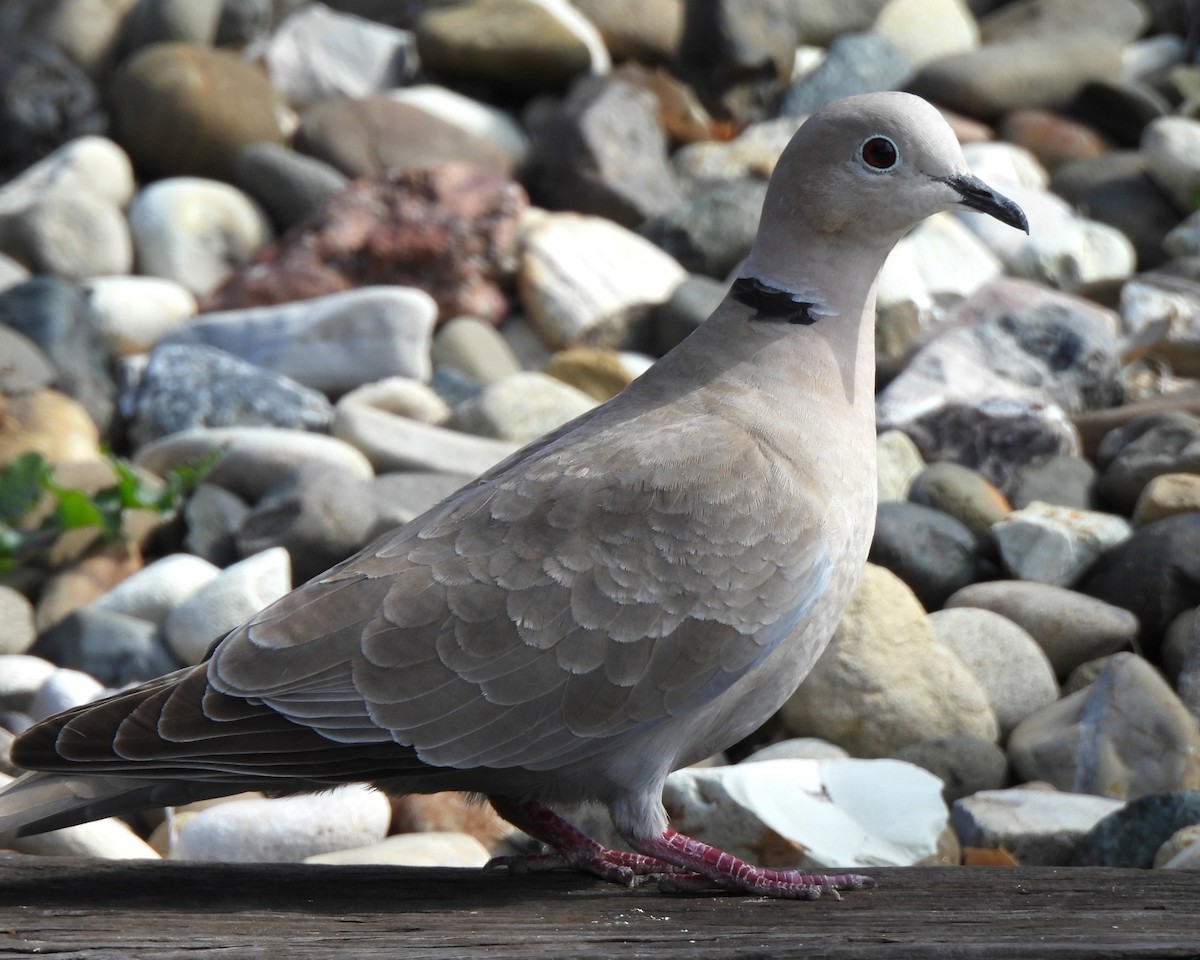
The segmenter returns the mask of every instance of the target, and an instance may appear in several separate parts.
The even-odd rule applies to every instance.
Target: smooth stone
[[[1152,865],[1154,869],[1197,869],[1200,865],[1197,855],[1196,845],[1200,838],[1200,823],[1179,828],[1157,851]]]
[[[493,325],[473,317],[464,316],[452,319],[440,326],[433,339],[431,350],[432,363],[436,368],[452,367],[483,384],[491,384],[521,371],[521,364],[509,344]]]
[[[0,623],[4,623],[4,628],[0,632],[0,655],[14,655],[25,654],[33,644],[36,638],[33,603],[21,593],[11,587],[0,584]]]
[[[946,320],[953,306],[1001,274],[1001,262],[967,227],[950,214],[940,214],[927,220],[901,239],[886,259],[878,282],[876,343],[880,370],[894,375],[902,369],[913,346],[921,336]]]
[[[1200,204],[1200,160],[1196,159],[1200,147],[1200,121],[1181,116],[1170,116],[1153,120],[1142,133],[1140,151],[1144,159],[1147,173],[1164,191],[1182,212],[1193,212]]]
[[[394,101],[412,105],[474,136],[496,144],[520,165],[526,161],[530,146],[530,139],[524,129],[510,113],[436,84],[417,84],[387,91],[387,96]]]
[[[100,276],[84,281],[80,286],[111,354],[117,356],[147,353],[167,334],[195,316],[197,309],[196,297],[181,284],[161,278],[136,276]]]
[[[1200,514],[1180,514],[1136,527],[1132,537],[1103,556],[1080,585],[1080,591],[1127,609],[1136,615],[1142,627],[1140,638],[1145,654],[1154,659],[1164,631],[1178,613],[1200,604],[1200,547],[1196,544],[1200,533]]]
[[[0,710],[26,713],[38,690],[48,677],[58,669],[54,664],[39,657],[27,654],[0,654]]]
[[[573,4],[589,19],[600,33],[606,47],[614,60],[631,60],[641,63],[669,63],[676,51],[681,37],[686,8],[683,0],[573,0]]]
[[[264,38],[269,32],[276,19],[273,0],[223,0],[215,41],[215,45],[222,48],[242,49]]]
[[[47,630],[72,612],[88,605],[144,565],[141,548],[136,544],[122,538],[91,550],[81,558],[69,563],[62,569],[49,577],[43,586],[38,600],[35,621],[39,632]]]
[[[393,171],[356,180],[307,220],[293,228],[256,262],[238,270],[202,304],[205,310],[229,310],[306,300],[363,286],[395,285],[423,289],[436,300],[441,320],[467,314],[497,323],[509,313],[510,304],[507,292],[518,254],[520,223],[529,203],[522,187],[510,178],[467,164],[454,163],[420,170]]]
[[[1031,187],[1003,182],[999,189],[1022,208],[1030,225],[1030,234],[1026,235],[989,216],[961,208],[951,215],[964,224],[1010,271],[1024,254],[1025,247],[1032,242],[1032,237],[1047,233],[1057,233],[1064,225],[1079,218],[1073,207],[1044,187]],[[968,146],[987,146],[982,144]]]
[[[685,199],[668,159],[668,137],[659,122],[659,103],[652,93],[622,78],[589,78],[573,85],[566,98],[533,126],[533,140],[524,175],[534,201],[545,207],[604,217],[631,229],[649,218],[662,215],[683,204]]]
[[[122,46],[127,51],[134,51],[157,43],[181,43],[195,45],[202,48],[211,47],[215,41],[223,0],[157,0],[152,3],[137,3],[122,27]]]
[[[81,403],[100,430],[105,432],[113,419],[116,388],[109,369],[109,357],[104,339],[83,295],[75,285],[54,276],[37,276],[0,294],[0,323],[28,338],[52,363],[57,374],[54,387]]]
[[[1102,819],[1077,843],[1072,865],[1147,868],[1152,867],[1157,850],[1181,829],[1200,823],[1200,790],[1184,790],[1154,793],[1137,798]]]
[[[830,43],[825,56],[816,68],[792,84],[783,97],[778,110],[781,114],[793,116],[808,116],[835,100],[849,96],[901,88],[907,83],[913,72],[913,64],[885,33],[873,31],[843,33]]]
[[[377,514],[372,535],[379,535],[406,523],[455,493],[473,480],[472,476],[455,473],[427,471],[384,473],[372,481],[371,494],[377,505]]]
[[[910,502],[884,502],[879,505],[875,531],[870,550],[870,561],[893,572],[913,591],[927,610],[938,609],[952,593],[975,580],[979,570],[979,546],[973,532],[960,521],[936,509]]]
[[[199,663],[213,642],[288,592],[292,586],[291,565],[287,550],[277,547],[266,549],[226,568],[214,579],[192,594],[169,613],[164,626],[165,638],[172,653],[184,666]]]
[[[1010,263],[1012,274],[1070,292],[1085,290],[1091,285],[1128,279],[1137,269],[1137,254],[1133,245],[1119,229],[1100,222],[1081,218],[1060,220],[1048,231],[1035,233]]]
[[[530,219],[525,228],[523,253],[518,275],[518,291],[527,316],[549,347],[557,348],[576,345],[625,346],[641,332],[653,308],[667,301],[687,273],[669,256],[644,239],[605,219],[574,214],[547,214]]]
[[[1121,68],[1120,43],[1110,38],[1084,31],[1017,38],[984,45],[977,49],[941,58],[922,67],[907,85],[909,91],[972,117],[990,121],[1011,109],[1032,107],[1057,108],[1067,106],[1087,81],[1119,75]]]
[[[190,176],[220,178],[230,177],[237,152],[247,144],[264,141],[282,142],[280,99],[263,73],[234,54],[186,44],[168,43],[146,47],[125,60],[107,85],[114,137],[129,153],[138,169],[153,177]]]
[[[12,395],[31,392],[50,385],[56,380],[57,372],[47,356],[31,339],[7,326],[0,324],[0,355],[6,359],[0,369],[0,392]]]
[[[1151,663],[1132,653],[1119,653],[1109,657],[1095,682],[1029,716],[1011,734],[1008,745],[1010,759],[1019,778],[1048,781],[1059,789],[1127,800],[1163,790],[1196,789],[1200,786],[1200,727]]]
[[[416,37],[418,53],[424,69],[436,77],[489,84],[519,94],[560,89],[581,73],[605,73],[611,64],[601,36],[582,14],[559,0],[544,0],[538,4],[529,0],[494,0],[490,2],[473,1],[430,11],[417,24]]]
[[[432,832],[450,832],[472,836],[487,849],[494,851],[505,846],[518,830],[496,814],[489,804],[480,804],[469,794],[451,791],[428,794],[412,794],[390,797],[393,818],[389,830],[392,835],[416,834]]]
[[[944,57],[976,49],[980,44],[979,26],[968,5],[964,0],[890,0],[880,11],[872,29],[883,35],[912,67],[916,68]]]
[[[640,371],[631,370],[625,361],[626,355],[619,352],[598,348],[583,347],[556,352],[542,372],[584,393],[595,401],[604,402],[616,395],[636,377]]]
[[[1193,658],[1194,641],[1196,637],[1194,630],[1199,608],[1192,608],[1183,611],[1172,620],[1164,632],[1160,652],[1160,664],[1164,674],[1170,683],[1175,687],[1181,673]]]
[[[1105,439],[1100,451],[1102,471],[1098,489],[1105,502],[1124,513],[1132,513],[1146,486],[1157,477],[1168,474],[1200,472],[1200,418],[1179,412],[1138,418],[1110,433]]]
[[[239,151],[234,162],[233,180],[235,185],[260,204],[280,231],[289,229],[313,214],[349,185],[349,178],[330,164],[278,144],[265,142],[252,144]]]
[[[758,748],[741,763],[752,763],[768,760],[791,759],[811,760],[840,759],[848,758],[849,754],[842,748],[818,738],[802,737],[783,740]]]
[[[51,716],[96,700],[105,692],[105,687],[87,672],[62,667],[51,674],[39,688],[28,708],[27,712],[31,719],[36,722]]]
[[[63,53],[91,77],[99,77],[111,63],[116,54],[124,22],[139,0],[58,0],[54,2],[38,4],[25,11],[24,29],[30,36],[46,40]]]
[[[943,782],[942,795],[947,804],[982,791],[1002,788],[1008,783],[1008,760],[1003,750],[995,743],[978,735],[966,733],[953,733],[948,735],[912,744],[895,752],[892,758],[916,765],[931,772]]]
[[[957,732],[969,732],[995,742],[1000,731],[985,693],[958,657],[934,640],[925,612],[914,594],[891,571],[869,564],[828,648],[794,695],[781,708],[785,728],[793,735],[820,737],[845,748],[854,756],[887,756],[907,745]],[[874,692],[869,710],[859,697],[846,697],[846,690],[870,690]]]
[[[468,834],[444,832],[426,832],[394,835],[372,845],[310,856],[303,861],[310,864],[358,864],[481,869],[491,860],[491,853],[476,838]]]
[[[0,251],[0,293],[29,279],[31,275],[30,271],[21,263]]]
[[[479,395],[454,408],[452,421],[456,429],[484,437],[516,443],[527,443],[592,409],[597,403],[592,397],[552,376],[537,372],[521,372],[489,385]]]
[[[1098,475],[1095,467],[1084,457],[1060,455],[1052,456],[1025,464],[1014,475],[1007,492],[1013,508],[1020,509],[1035,501],[1039,501],[1082,510],[1096,509],[1098,499],[1096,491]]]
[[[222,282],[235,267],[246,262],[273,237],[273,228],[264,211],[247,195],[229,184],[195,177],[175,177],[154,182],[140,191],[130,207],[128,214],[140,271],[144,274],[175,281],[197,296],[205,295]]]
[[[1146,171],[1144,158],[1138,151],[1116,150],[1091,159],[1080,160],[1062,165],[1054,171],[1051,187],[1055,193],[1079,209],[1086,209],[1090,218],[1117,228],[1132,242],[1137,252],[1139,269],[1145,270],[1161,264],[1165,258],[1162,246],[1165,235],[1179,224],[1179,211]]]
[[[486,471],[517,450],[519,444],[468,435],[394,414],[364,403],[343,401],[336,406],[332,432],[334,436],[361,454],[380,473],[401,470],[433,470],[474,476]]]
[[[239,555],[247,558],[273,547],[284,547],[290,555],[294,582],[303,583],[320,574],[365,546],[375,530],[377,508],[370,494],[370,478],[363,478],[341,467],[317,463],[303,465],[285,474],[261,496],[245,517],[235,536]]]
[[[381,286],[360,288],[300,302],[203,314],[164,339],[165,344],[207,344],[329,395],[338,396],[358,386],[396,375],[422,380],[430,377],[430,343],[437,312],[436,304],[424,291],[407,287]]]
[[[651,312],[649,337],[652,347],[659,355],[666,353],[689,335],[708,318],[724,298],[729,285],[706,276],[689,274],[674,290],[667,300]]]
[[[960,799],[951,806],[950,821],[963,846],[989,849],[1002,848],[1010,852],[1022,866],[1070,866],[1078,843],[1100,820],[1125,806],[1121,801],[1053,790],[1014,787],[1009,789],[984,791]]]
[[[401,86],[411,80],[417,68],[415,38],[411,32],[359,17],[340,13],[323,5],[315,4],[301,7],[281,22],[262,45],[260,55],[273,87],[296,109],[324,100],[359,97]]]
[[[876,441],[877,467],[878,503],[906,501],[914,482],[926,465],[917,446],[908,435],[898,430],[886,430],[879,434]]]
[[[1169,516],[1200,511],[1200,476],[1188,473],[1170,473],[1160,475],[1152,479],[1143,489],[1134,508],[1132,520],[1136,526]]]
[[[88,609],[123,614],[149,622],[162,628],[171,610],[218,576],[220,571],[212,564],[200,558],[181,553],[167,556],[153,562],[131,575],[91,604]]]
[[[41,389],[9,397],[0,393],[0,466],[7,466],[25,453],[38,452],[51,463],[94,460],[100,457],[100,433],[93,419],[82,405],[70,397],[51,389]]]
[[[670,255],[688,271],[721,279],[731,273],[748,254],[756,235],[766,190],[765,181],[740,179],[731,181],[714,181],[697,184],[677,205],[645,220],[637,228],[638,232]]]
[[[184,549],[222,568],[228,567],[237,560],[235,535],[249,509],[248,505],[236,495],[214,484],[201,483],[186,500],[182,511],[187,530],[183,542]]]
[[[269,799],[232,800],[201,811],[182,825],[171,848],[170,859],[235,863],[300,862],[313,855],[365,846],[381,841],[385,836],[390,818],[390,807],[385,795],[362,785],[350,784],[317,794]]]
[[[162,645],[158,624],[138,616],[104,609],[93,603],[69,614],[41,633],[31,652],[72,671],[81,671],[108,687],[119,687],[152,679],[176,669],[179,665]],[[89,695],[83,702],[94,697]]]
[[[151,355],[130,406],[132,414],[128,430],[135,448],[169,435],[196,428],[264,426],[321,432],[329,428],[334,408],[324,394],[218,349],[201,344],[167,343],[158,347]]]
[[[1079,582],[1105,553],[1125,542],[1133,533],[1128,520],[1113,514],[1062,507],[1036,501],[1010,514],[992,528],[992,535],[1005,566],[1018,579],[1069,587]]]
[[[676,171],[685,181],[730,180],[749,177],[768,180],[780,156],[801,124],[802,117],[784,116],[751,124],[736,137],[727,142],[709,141],[690,144],[677,150],[671,158]]]
[[[768,868],[819,869],[835,866],[910,865],[934,854],[948,815],[941,797],[941,780],[916,766],[886,759],[847,759],[823,760],[774,760],[705,769],[687,768],[668,777],[662,800],[676,830]],[[895,805],[874,802],[882,790],[896,799]]]
[[[1052,170],[1065,163],[1098,156],[1110,149],[1111,145],[1092,127],[1055,112],[1037,109],[1012,110],[1001,118],[996,133],[1005,140],[1029,150],[1047,170]]]
[[[436,390],[421,381],[400,376],[381,379],[357,388],[341,397],[338,405],[358,405],[372,408],[434,426],[445,426],[449,421],[451,414],[450,406]]]
[[[1136,617],[1127,610],[1065,588],[1039,583],[1004,580],[968,585],[954,594],[945,602],[946,609],[962,607],[989,610],[1017,624],[1030,634],[1046,654],[1058,678],[1064,679],[1081,664],[1133,647],[1138,637],[1139,625]]]
[[[1003,494],[978,473],[958,464],[943,461],[926,466],[914,477],[908,492],[908,500],[940,511],[960,521],[980,540],[986,540],[990,535],[993,525],[1007,517],[1012,509]]]
[[[374,471],[369,460],[357,449],[340,439],[301,431],[264,427],[227,427],[190,430],[161,439],[139,449],[133,458],[136,465],[161,475],[220,452],[221,456],[206,480],[234,492],[248,502],[254,502],[287,471],[303,464],[320,463],[334,465],[364,479],[373,476]]]
[[[500,175],[512,175],[520,159],[497,142],[475,134],[422,108],[386,95],[375,95],[352,99],[336,99],[314,105],[303,113],[294,141],[297,150],[329,164],[350,178],[422,169],[452,163],[467,163]]]
[[[989,610],[959,608],[940,610],[929,615],[929,623],[935,639],[954,652],[970,670],[988,696],[999,723],[1001,738],[1006,737],[1020,722],[1040,708],[1057,700],[1059,689],[1051,663],[1037,642],[1019,625]]]
[[[1142,34],[1148,24],[1146,6],[1133,0],[1025,0],[1003,6],[981,18],[980,26],[982,38],[986,43],[1047,34],[1078,33],[1085,24],[1086,30],[1106,35],[1123,43],[1133,41]]]

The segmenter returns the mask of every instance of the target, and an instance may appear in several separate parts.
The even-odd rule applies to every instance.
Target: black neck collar
[[[796,299],[793,294],[772,286],[754,277],[740,277],[731,285],[730,296],[735,301],[754,310],[753,319],[802,325],[812,325],[820,318],[811,310],[816,304]]]

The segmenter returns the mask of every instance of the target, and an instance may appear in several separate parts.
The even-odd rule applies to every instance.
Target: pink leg
[[[758,867],[725,852],[668,829],[659,837],[647,840],[630,838],[632,844],[650,857],[671,863],[689,872],[677,879],[664,880],[660,887],[671,885],[677,890],[695,890],[697,886],[695,875],[699,875],[717,886],[735,892],[789,899],[816,899],[823,893],[828,893],[839,899],[838,890],[856,890],[875,886],[873,878],[856,874],[824,875],[805,874],[794,870],[775,870]]]
[[[490,796],[489,801],[501,816],[531,836],[547,844],[556,851],[556,855],[500,858],[492,863],[519,870],[548,870],[565,866],[586,871],[605,879],[632,886],[638,877],[677,872],[679,868],[653,857],[605,848],[557,814],[533,801],[521,801],[506,797]]]

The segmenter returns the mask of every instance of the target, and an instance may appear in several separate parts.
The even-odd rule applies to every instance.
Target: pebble
[[[303,862],[311,864],[365,864],[421,867],[482,868],[491,860],[491,853],[476,838],[468,834],[444,832],[426,832],[393,835],[372,845],[309,856]]]
[[[798,737],[775,742],[757,749],[741,763],[752,763],[766,760],[789,759],[815,760],[848,758],[849,754],[842,748],[819,738],[807,737]]]
[[[411,794],[390,798],[392,813],[390,833],[403,835],[449,832],[471,836],[486,849],[496,851],[504,846],[518,830],[499,816],[489,804],[480,804],[469,794],[451,791],[428,794]]]
[[[489,385],[480,394],[453,409],[452,423],[458,430],[480,436],[522,444],[530,442],[593,408],[597,403],[592,397],[552,376],[537,372],[520,372]]]
[[[141,551],[137,544],[122,539],[95,548],[81,558],[70,563],[49,577],[44,585],[37,603],[35,622],[39,632],[46,630],[61,620],[70,613],[91,603],[144,565]]]
[[[1200,838],[1200,824],[1193,824],[1181,828],[1171,835],[1156,852],[1153,864],[1153,869],[1197,869],[1197,842]]]
[[[75,400],[55,390],[41,389],[12,396],[0,394],[0,464],[9,464],[22,455],[31,452],[38,452],[51,463],[97,459],[100,455],[100,432],[86,409]]]
[[[188,665],[199,663],[213,642],[288,592],[292,586],[291,564],[288,552],[280,546],[264,550],[226,568],[216,577],[171,610],[164,624],[165,639],[170,651],[181,664]]]
[[[225,279],[231,270],[247,261],[272,238],[273,228],[264,211],[243,192],[228,184],[196,177],[175,177],[157,181],[142,189],[131,204],[128,216],[140,272],[148,275],[174,281],[199,297],[208,293]]]
[[[884,5],[873,25],[873,30],[885,36],[911,67],[916,68],[947,56],[976,49],[980,43],[980,32],[978,24],[968,4],[962,0],[892,0]]]
[[[1025,718],[1059,698],[1059,689],[1051,663],[1037,642],[1019,625],[989,610],[965,608],[939,610],[928,616],[934,639],[954,652],[966,665],[987,695],[998,720],[1001,738],[1005,738]]]
[[[748,253],[755,237],[766,190],[765,182],[755,179],[699,183],[675,206],[647,219],[638,226],[638,232],[670,255],[688,271],[722,279],[735,270]]]
[[[185,501],[183,515],[187,530],[182,544],[186,550],[223,569],[237,560],[235,534],[249,509],[248,505],[236,495],[214,484],[201,483]]]
[[[959,800],[951,806],[950,821],[963,846],[989,849],[1004,848],[1023,866],[1066,866],[1072,863],[1076,847],[1084,836],[1103,818],[1121,809],[1124,805],[1122,801],[1045,789],[1015,787],[1010,789],[982,791]]]
[[[914,764],[931,772],[943,782],[942,795],[947,804],[982,791],[1002,788],[1008,783],[1008,760],[1003,750],[989,739],[971,733],[953,733],[905,746],[895,752],[891,758]]]
[[[1057,676],[1061,681],[1082,664],[1132,647],[1138,639],[1139,625],[1136,617],[1127,610],[1063,587],[1025,581],[1002,580],[968,585],[947,599],[945,609],[964,607],[989,610],[1020,626],[1037,642],[1048,658]]]
[[[1003,116],[997,128],[997,134],[1005,140],[1029,150],[1048,171],[1068,162],[1095,157],[1111,149],[1111,145],[1091,127],[1062,114],[1038,109],[1013,110]]]
[[[42,683],[26,711],[32,720],[36,722],[58,713],[90,702],[100,697],[105,691],[105,687],[89,673],[78,670],[60,668],[53,673]]]
[[[251,144],[239,151],[234,162],[233,183],[263,207],[279,231],[287,230],[314,214],[328,201],[345,189],[350,182],[349,178],[328,163],[275,143],[265,142]]]
[[[126,356],[147,353],[167,334],[196,315],[197,309],[196,297],[179,283],[161,278],[136,276],[100,276],[81,282],[80,287],[110,354],[114,356]]]
[[[0,710],[5,711],[27,712],[38,690],[48,677],[58,668],[53,664],[39,657],[26,654],[2,654],[0,658]]]
[[[1106,224],[1082,218],[1058,220],[1050,229],[1037,231],[1012,259],[1011,266],[1014,275],[1041,282],[1051,287],[1068,291],[1082,291],[1096,284],[1126,280],[1137,270],[1137,254],[1133,245],[1121,231]]]
[[[1000,735],[996,717],[982,688],[957,656],[935,641],[920,602],[897,576],[870,563],[828,649],[796,692],[782,707],[784,726],[792,735],[820,737],[845,748],[855,757],[885,757],[910,744],[957,732],[971,732],[994,742]],[[872,697],[872,723],[862,723],[857,697],[846,697],[845,690],[870,690],[878,694]]]
[[[1096,681],[1031,715],[1012,732],[1007,749],[1017,775],[1027,780],[1045,780],[1060,789],[1128,800],[1158,791],[1200,788],[1200,729],[1184,705],[1149,662],[1132,653],[1117,653],[1107,660]]]
[[[216,578],[220,571],[202,558],[180,553],[162,557],[126,578],[90,605],[89,609],[117,613],[147,621],[159,627],[164,625],[167,617],[178,604]]]
[[[273,88],[296,109],[330,99],[359,97],[401,86],[411,79],[417,68],[415,41],[413,33],[356,16],[347,15],[320,4],[301,7],[281,22],[259,50]]]
[[[11,395],[25,393],[53,384],[57,374],[51,362],[35,343],[27,337],[7,326],[0,324],[0,355],[4,356],[5,362],[0,369],[0,392]]]
[[[73,611],[40,633],[31,652],[48,660],[81,676],[89,676],[107,687],[119,687],[152,679],[176,669],[178,664],[162,645],[159,625],[140,616],[108,609],[93,604]]]
[[[926,466],[914,477],[907,496],[911,502],[936,509],[960,521],[981,541],[988,540],[994,525],[1010,515],[1011,507],[1002,494],[978,473],[960,465],[943,461]]]
[[[706,276],[690,274],[677,286],[668,298],[651,312],[649,338],[654,349],[664,353],[675,346],[689,335],[708,318],[719,303],[724,299],[728,285]],[[505,329],[506,333],[514,324],[508,323]]]
[[[130,438],[136,447],[188,429],[210,427],[265,426],[322,432],[328,429],[334,409],[324,394],[225,352],[202,344],[164,343],[152,353],[130,404],[131,411]]]
[[[434,337],[431,350],[432,364],[438,368],[453,368],[482,384],[494,383],[521,371],[521,363],[506,340],[492,325],[473,317],[463,316],[452,319],[441,325]]]
[[[209,482],[222,486],[249,502],[255,501],[287,471],[303,464],[331,464],[362,478],[370,478],[374,472],[370,462],[359,450],[337,438],[301,431],[267,427],[225,427],[221,428],[199,428],[172,435],[139,448],[134,458],[135,464],[161,476],[172,470],[194,464],[203,458],[220,450],[222,456],[207,478]]]
[[[1200,823],[1200,791],[1185,790],[1153,793],[1133,800],[1102,819],[1082,837],[1076,847],[1073,864],[1079,866],[1098,866],[1151,868],[1157,850],[1181,829]]]
[[[780,112],[792,116],[807,116],[829,103],[842,97],[904,87],[912,74],[912,63],[885,33],[876,31],[843,33],[832,41],[819,65],[791,85],[781,101]]]
[[[17,655],[26,653],[33,644],[36,637],[33,604],[21,593],[11,587],[0,584],[0,623],[4,623],[4,629],[0,633],[0,655]]]
[[[415,84],[387,91],[387,96],[394,101],[412,105],[474,136],[496,145],[520,167],[526,162],[530,147],[530,137],[508,112],[465,96],[449,88],[434,84]]]
[[[344,402],[337,404],[332,432],[333,436],[355,451],[380,473],[402,470],[442,471],[475,476],[491,468],[518,449],[519,444],[469,435],[395,414],[363,402]]]
[[[908,435],[899,430],[885,430],[878,435],[876,444],[877,456],[878,503],[907,501],[913,483],[926,465],[919,450]]]
[[[600,33],[607,49],[615,60],[632,60],[641,63],[669,62],[674,55],[680,41],[685,19],[685,6],[680,0],[573,0],[573,4],[589,19]]]
[[[315,855],[371,845],[384,839],[390,819],[388,799],[382,793],[354,783],[316,794],[269,799],[232,800],[205,809],[189,819],[180,827],[170,850],[170,859],[235,863],[297,863]]]
[[[1082,510],[1094,509],[1099,505],[1096,490],[1098,475],[1095,467],[1087,460],[1079,456],[1060,455],[1051,456],[1024,464],[1013,476],[1008,492],[1012,508],[1021,509],[1036,501]]]
[[[617,394],[643,371],[632,369],[628,362],[628,354],[610,350],[583,347],[556,352],[542,372],[560,380],[599,402],[604,402]]]
[[[962,522],[938,510],[915,503],[901,502],[883,502],[878,509],[875,531],[870,550],[870,561],[891,571],[903,580],[928,611],[939,608],[952,593],[978,578],[980,557],[976,536]]]
[[[992,527],[992,534],[1005,566],[1018,579],[1069,587],[1080,581],[1105,553],[1126,541],[1132,534],[1132,527],[1124,518],[1113,514],[1062,507],[1036,501],[1014,512]]]
[[[900,761],[848,759],[814,760],[777,759],[739,765],[677,771],[668,778],[662,799],[675,829],[755,863],[779,869],[820,869],[835,866],[910,865],[934,854],[948,818],[939,779],[921,768]],[[881,790],[895,801],[884,804],[876,802]]]
[[[653,308],[665,302],[687,274],[672,258],[644,239],[605,219],[574,214],[547,214],[530,219],[524,230],[518,289],[527,316],[544,341],[553,348],[581,345],[620,347],[629,344],[645,324]]]
[[[1147,523],[1164,517],[1200,511],[1200,476],[1189,473],[1169,473],[1156,476],[1144,487],[1135,505],[1132,517],[1134,525]]]
[[[430,386],[418,380],[399,376],[385,378],[357,388],[341,397],[338,407],[356,405],[375,409],[434,426],[446,426],[452,413],[447,402]],[[482,325],[486,330],[495,332],[490,326]]]
[[[1132,512],[1147,485],[1155,478],[1167,474],[1197,472],[1200,468],[1200,418],[1181,413],[1171,413],[1138,418],[1127,425],[1109,433],[1099,453],[1104,462],[1098,489],[1104,500],[1123,512]]]
[[[1200,146],[1200,121],[1181,116],[1170,116],[1153,120],[1142,133],[1140,152],[1144,159],[1147,173],[1183,212],[1193,212],[1200,204],[1200,163],[1196,156]]]

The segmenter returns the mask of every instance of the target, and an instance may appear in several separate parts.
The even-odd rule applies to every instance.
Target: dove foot
[[[659,888],[672,892],[690,892],[717,887],[733,892],[788,899],[816,899],[825,893],[840,900],[839,890],[856,890],[875,886],[875,881],[870,877],[854,874],[821,875],[758,867],[723,851],[668,829],[661,836],[649,839],[631,839],[632,844],[649,857],[675,865],[683,874],[661,878]]]
[[[531,836],[555,849],[553,854],[497,858],[488,864],[489,868],[504,866],[514,873],[535,872],[564,868],[580,870],[631,887],[641,878],[680,872],[678,867],[650,856],[606,848],[559,815],[535,802],[493,796],[488,799],[499,815]]]

